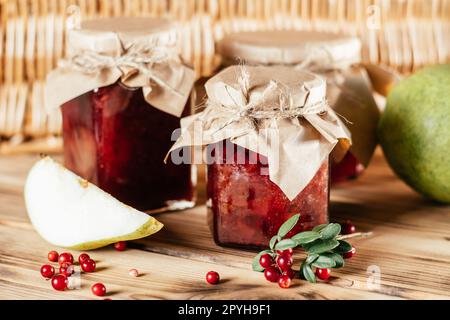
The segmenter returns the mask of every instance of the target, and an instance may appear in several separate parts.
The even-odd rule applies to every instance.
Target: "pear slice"
[[[38,233],[47,241],[56,246],[78,250],[89,250],[99,248],[120,241],[133,240],[146,237],[159,231],[164,226],[154,218],[142,212],[136,210],[122,203],[104,191],[73,173],[49,157],[45,157],[36,163],[32,168],[27,178],[24,191],[26,207],[31,221]]]

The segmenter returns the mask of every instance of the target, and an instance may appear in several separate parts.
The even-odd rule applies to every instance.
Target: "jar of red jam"
[[[342,181],[355,178],[361,174],[368,165],[376,146],[376,129],[379,118],[379,111],[372,94],[371,84],[366,71],[361,64],[361,44],[359,39],[353,36],[331,33],[312,31],[263,31],[259,32],[245,32],[232,34],[224,38],[218,45],[218,50],[222,56],[224,65],[231,65],[241,61],[253,65],[282,65],[298,69],[311,71],[320,75],[327,79],[327,96],[329,103],[336,113],[344,119],[352,136],[353,144],[347,155],[341,162],[331,161],[331,180],[333,184]]]
[[[272,182],[267,174],[260,174],[268,170],[268,158],[247,149],[234,145],[234,156],[227,161],[226,148],[222,146],[213,145],[212,150],[215,156],[215,161],[207,166],[207,178],[208,212],[216,244],[234,246],[257,247],[267,246],[270,240],[277,232],[280,226],[293,215],[301,213],[300,220],[290,235],[303,231],[310,230],[315,226],[328,223],[329,183],[329,172],[328,157],[323,163],[308,185],[291,201],[276,184]],[[225,141],[217,143],[226,145]],[[239,163],[238,159],[246,159]],[[257,158],[256,162],[250,161]]]
[[[208,219],[216,244],[248,248],[264,247],[277,232],[280,226],[293,215],[300,213],[300,221],[291,233],[298,233],[328,222],[329,186],[329,155],[338,158],[344,156],[350,144],[350,139],[346,132],[345,127],[328,105],[326,98],[326,83],[321,77],[307,72],[284,67],[251,67],[233,66],[224,70],[205,83],[208,97],[205,111],[182,121],[182,134],[171,150],[175,150],[182,147],[203,145],[206,153],[203,158],[207,164]]]
[[[150,212],[190,208],[195,204],[195,167],[190,165],[176,165],[170,162],[164,165],[164,156],[172,144],[174,130],[179,129],[180,117],[191,115],[190,93],[194,80],[194,72],[182,63],[176,52],[176,31],[171,23],[165,20],[137,18],[117,18],[83,22],[81,29],[70,31],[68,35],[68,57],[49,76],[47,86],[47,98],[51,107],[61,106],[63,120],[64,162],[66,167],[86,179],[94,183],[123,202],[137,209]]]

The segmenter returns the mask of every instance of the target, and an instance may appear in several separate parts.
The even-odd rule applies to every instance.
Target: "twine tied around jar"
[[[204,116],[209,118],[211,113],[218,109],[224,111],[230,115],[229,120],[216,130],[219,131],[233,123],[244,120],[255,130],[258,128],[258,123],[262,120],[275,119],[273,120],[286,119],[292,119],[309,115],[320,115],[326,113],[329,108],[327,100],[325,97],[320,101],[306,105],[298,105],[289,90],[276,80],[271,80],[258,97],[251,101],[249,96],[250,86],[250,77],[244,64],[240,64],[240,74],[237,74],[237,82],[239,85],[239,91],[230,86],[224,86],[224,91],[229,97],[224,99],[233,102],[230,104],[223,104],[209,99],[206,103],[207,110],[213,110]],[[266,97],[272,97],[279,96],[278,103],[266,105],[265,101]],[[308,92],[308,88],[303,85],[303,90]],[[305,100],[308,100],[308,93]]]
[[[232,143],[268,158],[269,179],[276,184],[291,201],[305,188],[331,154],[335,159],[342,159],[351,144],[351,138],[345,126],[329,106],[326,97],[326,85],[324,79],[312,73],[281,66],[268,67],[260,66],[230,66],[209,80],[205,86],[208,97],[206,107],[202,112],[181,120],[181,134],[170,150],[166,160],[172,156],[178,161],[177,154],[186,147],[190,147],[191,152],[186,152],[186,159],[191,163],[202,163],[203,158],[200,151],[213,144],[228,140]]]
[[[167,48],[154,46],[137,45],[133,45],[127,49],[123,49],[123,53],[119,56],[115,57],[103,54],[93,51],[83,51],[72,54],[69,58],[58,61],[58,67],[64,69],[70,69],[87,74],[98,74],[104,70],[116,68],[122,72],[122,82],[138,73],[153,81],[158,85],[178,96],[183,97],[182,93],[168,85],[166,81],[152,71],[152,67],[157,64],[169,63],[170,58],[167,52]]]
[[[58,108],[66,102],[95,89],[112,85],[118,82],[129,88],[141,88],[144,97],[148,105],[176,117],[180,117],[184,110],[195,81],[195,71],[185,64],[177,54],[175,46],[160,45],[152,40],[144,41],[139,38],[128,37],[126,40],[121,38],[119,34],[101,33],[96,37],[103,40],[93,45],[85,44],[86,34],[71,37],[69,56],[60,62],[57,68],[48,74],[46,86],[46,106],[48,110],[53,110]],[[74,35],[81,31],[74,30]]]

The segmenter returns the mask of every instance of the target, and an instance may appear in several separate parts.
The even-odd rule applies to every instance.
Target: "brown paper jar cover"
[[[245,32],[232,34],[224,38],[218,45],[218,50],[222,57],[224,65],[230,65],[242,62],[252,65],[284,65],[293,67],[297,69],[309,70],[327,78],[328,89],[327,96],[330,104],[336,113],[348,121],[346,124],[352,135],[352,142],[351,153],[366,167],[369,163],[377,144],[376,135],[376,128],[379,117],[379,110],[373,98],[370,81],[364,68],[360,65],[361,59],[361,43],[357,37],[331,33],[314,31],[260,31],[258,32]]]
[[[59,63],[59,67],[54,70],[47,76],[46,89],[46,106],[50,109],[58,108],[64,103],[89,91],[116,83],[119,79],[126,87],[141,88],[146,101],[152,106],[162,111],[178,117],[182,114],[195,80],[195,72],[181,61],[177,49],[177,35],[175,26],[169,21],[165,19],[136,18],[108,18],[84,21],[79,29],[68,30],[67,41],[67,58]]]
[[[163,159],[172,142],[173,131],[179,128],[180,117],[192,114],[189,96],[193,81],[193,71],[182,63],[176,53],[177,42],[175,29],[171,23],[163,19],[120,18],[86,21],[81,25],[81,29],[69,31],[67,57],[48,77],[47,90],[48,108],[61,108],[63,119],[64,163],[67,168],[95,184],[121,201],[139,210],[153,212],[191,208],[195,203],[195,167],[188,165],[164,164]]]

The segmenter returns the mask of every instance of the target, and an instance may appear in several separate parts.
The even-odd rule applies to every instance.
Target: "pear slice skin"
[[[106,240],[93,241],[89,242],[83,243],[66,248],[68,249],[77,250],[79,251],[92,250],[107,246],[113,243],[121,241],[129,241],[144,238],[157,232],[163,228],[163,224],[156,220],[157,219],[152,218],[138,229],[134,232],[126,235],[113,238],[110,238]]]
[[[25,202],[30,219],[37,232],[48,242],[59,247],[76,250],[91,250],[103,247],[121,241],[135,240],[154,234],[163,228],[163,224],[147,214],[134,209],[122,203],[96,186],[83,179],[49,157],[45,157],[37,162],[30,171],[24,189]],[[117,235],[112,235],[116,231]]]

